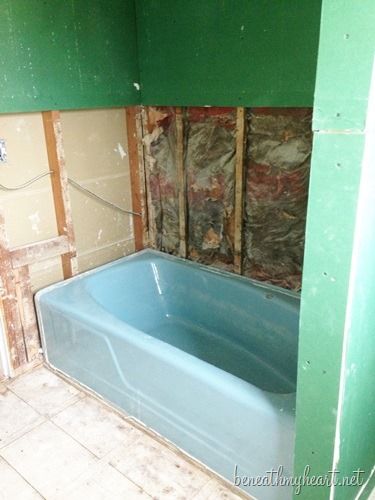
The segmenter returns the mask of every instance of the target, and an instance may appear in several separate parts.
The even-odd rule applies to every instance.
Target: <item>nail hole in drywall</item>
[[[309,365],[311,364],[309,360],[306,360],[306,364]]]
[[[322,273],[324,277],[327,277],[328,275],[328,273],[326,272],[324,272]]]
[[[349,34],[345,34],[344,36],[344,40],[345,38],[346,40],[350,38],[350,35]]]
[[[336,162],[336,168],[341,169],[342,168],[342,164],[338,162],[337,164]]]
[[[337,118],[340,118],[341,117],[341,113],[339,112],[337,112],[336,115]]]
[[[322,370],[322,373],[325,374],[328,372],[326,370]]]

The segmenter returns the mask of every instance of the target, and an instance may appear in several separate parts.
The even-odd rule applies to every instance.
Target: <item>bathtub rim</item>
[[[300,293],[289,290],[267,283],[260,282],[256,280],[221,269],[212,267],[150,248],[146,248],[142,250],[119,258],[104,264],[78,274],[72,277],[47,286],[37,291],[34,296],[34,300],[41,341],[41,350],[45,361],[54,369],[58,369],[50,362],[49,357],[41,311],[40,299],[46,294],[62,287],[68,286],[71,283],[77,283],[90,276],[127,262],[132,260],[142,262],[140,259],[144,256],[155,256],[163,260],[177,263],[205,273],[207,272],[219,277],[228,278],[247,285],[252,285],[263,292],[269,292],[277,294],[281,297],[286,296],[296,300],[299,304],[300,300]],[[275,392],[266,390],[259,387],[255,384],[245,381],[239,377],[239,380],[249,384],[257,391],[275,396],[296,395],[296,390],[289,392]],[[154,339],[152,335],[121,320],[116,318],[122,325],[124,324],[142,337],[147,337]],[[232,377],[237,377],[219,367],[198,358],[200,362],[206,363],[214,369],[224,372]],[[167,349],[173,349],[178,353],[182,349],[167,343]],[[102,312],[110,314],[103,305],[98,303],[98,305]],[[182,353],[190,358],[194,358],[194,356],[182,350]],[[88,296],[90,300],[95,300],[88,291]],[[142,261],[147,264],[147,260]]]
[[[138,252],[133,253],[79,274],[75,276],[48,286],[40,290],[35,294],[34,298],[41,341],[42,353],[44,357],[44,361],[53,369],[59,369],[50,362],[45,335],[40,304],[40,299],[44,294],[74,282],[78,282],[84,278],[98,272],[115,266],[122,262],[135,259],[143,255],[155,255],[171,261],[184,263],[196,269],[200,269],[204,271],[212,272],[213,274],[239,280],[248,284],[250,283],[265,290],[281,293],[299,300],[299,293],[283,289],[274,285],[260,283],[255,280],[223,270],[209,267],[202,264],[175,256],[156,250],[147,248]],[[211,369],[218,370],[245,383],[250,385],[257,392],[272,395],[276,398],[286,396],[296,396],[296,391],[281,393],[265,390],[230,373],[199,358],[196,359],[200,362],[209,365]],[[155,338],[146,332],[124,322],[117,318],[117,320],[135,332],[143,337]],[[175,350],[177,355],[180,350],[184,357],[194,358],[194,356],[170,344],[166,344],[168,350]],[[107,312],[103,306],[99,305],[103,312]],[[93,300],[91,296],[90,300]]]
[[[122,262],[130,261],[147,254],[158,256],[170,261],[180,263],[212,274],[230,278],[245,283],[254,285],[255,287],[270,291],[296,299],[300,302],[301,298],[300,292],[286,289],[266,282],[262,282],[246,276],[240,275],[230,271],[210,266],[185,258],[173,255],[151,248],[145,248],[106,263],[83,272],[71,277],[46,286],[37,291],[34,295],[34,300],[37,304],[40,297],[46,293],[57,288],[64,286],[74,281],[78,281],[91,275],[104,270],[115,266]]]

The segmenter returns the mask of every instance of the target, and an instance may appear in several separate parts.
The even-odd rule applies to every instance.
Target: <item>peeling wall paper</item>
[[[259,109],[248,110],[247,119],[246,190],[245,199],[244,234],[244,274],[258,280],[267,281],[283,287],[299,290],[301,286],[301,281],[310,162],[312,146],[311,109]]]
[[[246,141],[243,240],[244,274],[249,277],[295,290],[300,290],[301,280],[310,160],[312,141],[310,108],[258,108],[247,111],[247,134]],[[187,182],[188,244],[188,258],[232,271],[233,266],[234,216],[234,192],[236,141],[235,132],[236,108],[208,108],[187,108],[184,115],[184,158]],[[179,223],[176,163],[176,132],[173,108],[149,108],[149,133],[144,141],[150,145],[145,149],[151,157],[148,162],[152,207],[156,230],[155,247],[170,253],[178,254],[179,242]]]

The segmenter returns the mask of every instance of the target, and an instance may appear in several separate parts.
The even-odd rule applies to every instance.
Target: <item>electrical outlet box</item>
[[[7,161],[7,157],[6,144],[4,139],[0,139],[0,163],[4,163]]]

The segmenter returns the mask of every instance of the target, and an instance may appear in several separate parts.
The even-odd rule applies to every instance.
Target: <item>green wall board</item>
[[[375,31],[371,28],[375,23],[375,3],[371,0],[362,0],[360,6],[349,0],[323,0],[322,19],[314,113],[314,126],[315,136],[312,160],[302,292],[297,400],[295,475],[300,477],[307,465],[311,466],[311,475],[329,475],[329,471],[337,470],[337,480],[352,476],[357,469],[363,470],[362,481],[369,480],[375,460],[374,370],[375,292],[374,231],[375,211],[372,206],[375,186],[374,150],[370,162],[365,162],[367,143],[374,148],[375,126],[369,138],[369,118],[375,103],[369,106],[369,92],[375,49]],[[305,486],[296,498],[326,500],[352,500],[361,490],[361,483],[351,486],[336,486],[331,490],[325,486]]]
[[[351,0],[332,0],[323,4],[321,31],[324,43],[320,44],[317,74],[318,86],[314,102],[314,129],[354,129],[363,130],[366,118],[368,98],[368,91],[374,53],[374,40],[375,12],[373,0],[362,0],[358,2]]]
[[[353,248],[353,258],[347,308],[347,327],[344,339],[343,359],[341,379],[341,403],[337,426],[338,441],[336,451],[337,468],[348,477],[355,470],[361,470],[363,480],[368,480],[371,470],[375,474],[375,391],[374,387],[375,377],[375,266],[374,254],[375,244],[375,205],[374,201],[375,175],[375,64],[368,108],[368,117],[366,123],[365,145],[356,222],[356,230]],[[337,497],[341,500],[352,500],[352,490],[340,488]],[[375,487],[375,475],[372,476],[372,486]]]
[[[235,0],[193,0],[187,3],[182,0],[48,0],[0,0],[0,112],[34,111],[38,110],[120,106],[143,103],[153,105],[287,106],[312,106],[319,32],[321,0]]]
[[[138,39],[140,70],[142,85],[142,102],[147,105],[188,105],[251,106],[311,106],[313,101],[320,20],[321,0],[204,0],[192,0],[188,2],[181,0],[137,0]]]
[[[358,188],[364,140],[362,135],[326,134],[316,134],[314,142],[306,233],[306,246],[302,284],[297,404],[296,453],[296,476],[302,475],[306,465],[310,466],[313,474],[325,475],[332,468],[339,392],[341,365],[349,279],[352,254],[352,243],[355,225],[355,216],[358,197]],[[304,487],[300,496],[307,499],[329,499],[328,488],[310,488]]]
[[[63,0],[0,0],[0,112],[30,111],[48,109],[59,109],[131,105],[139,102],[139,92],[133,84],[139,82],[135,14],[134,0]]]

